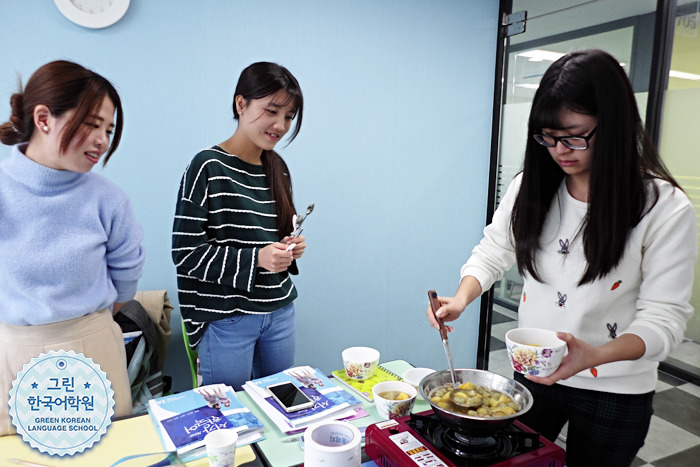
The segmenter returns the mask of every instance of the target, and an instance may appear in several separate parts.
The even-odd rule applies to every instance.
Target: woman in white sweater
[[[519,419],[553,441],[567,421],[567,466],[629,465],[643,444],[649,427],[658,365],[682,340],[686,325],[693,312],[690,301],[697,250],[697,221],[693,205],[663,164],[645,134],[629,79],[617,61],[604,51],[590,50],[571,53],[559,59],[545,72],[534,98],[528,126],[528,137],[522,173],[514,179],[468,262],[462,267],[460,287],[454,297],[440,297],[441,306],[436,315],[446,321],[456,320],[468,305],[516,263],[525,282],[518,311],[519,326],[555,330],[569,348],[558,370],[548,377],[515,375],[534,395],[534,406]],[[437,325],[429,312],[430,324]]]

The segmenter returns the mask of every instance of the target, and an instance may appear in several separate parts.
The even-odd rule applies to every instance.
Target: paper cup
[[[208,459],[210,467],[230,467],[235,465],[236,444],[238,439],[238,433],[230,429],[218,429],[207,434],[204,439]]]

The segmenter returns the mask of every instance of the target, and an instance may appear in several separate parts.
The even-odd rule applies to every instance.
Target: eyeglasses
[[[555,147],[558,142],[560,142],[568,148],[575,150],[586,150],[589,146],[589,141],[596,132],[597,126],[586,136],[579,135],[571,136],[570,135],[564,136],[555,136],[543,134],[534,134],[533,137],[540,145],[547,147]]]

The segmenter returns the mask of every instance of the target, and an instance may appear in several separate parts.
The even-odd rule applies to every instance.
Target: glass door
[[[688,196],[696,207],[696,211],[700,217],[700,161],[698,155],[699,148],[697,135],[700,118],[700,49],[699,24],[700,1],[694,0],[677,3],[667,87],[661,109],[662,114],[659,149],[665,162]],[[700,263],[696,263],[695,276],[695,285],[691,302],[695,309],[695,313],[688,324],[684,341],[677,350],[672,353],[663,366],[664,371],[676,373],[683,378],[697,383],[700,379]]]

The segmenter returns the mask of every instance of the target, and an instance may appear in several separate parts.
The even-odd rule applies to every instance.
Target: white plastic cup
[[[238,439],[238,435],[236,431],[229,429],[218,429],[207,434],[204,439],[208,459],[210,467],[230,467],[235,465],[236,444]]]

